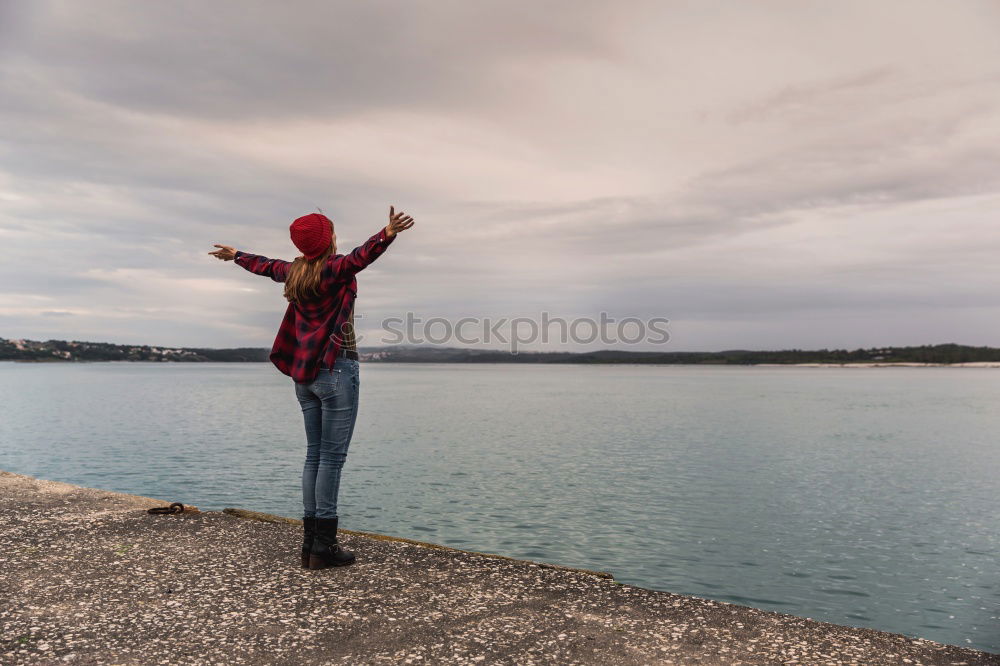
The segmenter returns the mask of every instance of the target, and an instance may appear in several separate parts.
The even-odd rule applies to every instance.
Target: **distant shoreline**
[[[755,364],[755,367],[828,367],[859,368],[911,367],[947,367],[970,368],[1000,368],[1000,362],[983,362],[942,363],[888,362],[862,362],[840,363],[797,363],[793,364],[771,363]]]
[[[730,364],[712,363],[642,362],[624,360],[595,363],[586,361],[551,363],[523,362],[505,362],[484,360],[476,361],[408,360],[383,360],[361,359],[365,364],[392,365],[487,365],[582,366],[637,366],[674,367],[781,368],[927,368],[931,367],[950,368],[1000,368],[1000,362],[928,363],[900,362],[801,363],[756,363]],[[269,361],[197,361],[121,360],[78,360],[53,358],[51,359],[0,359],[0,363],[47,364],[71,364],[126,363],[158,365],[180,365],[210,363],[244,363],[263,364]]]
[[[358,349],[360,360],[367,362],[421,363],[558,364],[591,365],[614,364],[835,367],[1000,367],[1000,348],[945,343],[941,344],[904,347],[876,347],[864,349],[804,349],[758,350],[736,349],[720,351],[643,351],[627,349],[603,349],[591,351],[520,351],[459,347],[397,345],[384,347],[363,347]],[[0,339],[0,360],[43,362],[65,361],[70,362],[117,361],[144,362],[268,362],[271,348],[191,348],[57,340]]]

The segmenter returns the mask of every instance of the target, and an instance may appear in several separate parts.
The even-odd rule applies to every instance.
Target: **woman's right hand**
[[[413,217],[405,216],[403,212],[395,213],[393,206],[390,206],[390,219],[389,223],[385,228],[386,235],[391,238],[395,236],[397,232],[405,231],[414,225]]]
[[[222,248],[216,251],[207,253],[221,260],[226,261],[234,260],[236,251],[233,247],[217,244],[213,247]]]

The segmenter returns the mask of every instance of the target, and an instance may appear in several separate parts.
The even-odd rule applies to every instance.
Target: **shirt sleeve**
[[[335,255],[330,257],[328,264],[335,280],[340,281],[350,280],[353,276],[377,259],[394,240],[395,236],[390,237],[386,235],[384,227],[381,230],[367,240],[363,245],[359,246],[347,255]]]
[[[277,282],[284,282],[286,278],[290,262],[278,259],[273,259],[240,251],[236,251],[234,262],[252,273],[268,277]]]

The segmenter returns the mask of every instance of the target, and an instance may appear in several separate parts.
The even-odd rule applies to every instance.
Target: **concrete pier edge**
[[[511,561],[540,567],[586,574],[601,578],[613,580],[613,575],[609,572],[592,570],[510,557],[496,554],[457,548],[429,542],[371,532],[345,529],[338,529],[338,533],[361,536],[378,540],[400,542],[439,550],[460,552],[478,556]],[[283,523],[301,526],[302,520],[273,514],[237,508],[224,508],[223,513],[243,519],[277,523]]]
[[[331,664],[596,664],[611,666],[654,664],[889,666],[1000,666],[999,654],[878,630],[837,624],[720,601],[621,584],[606,573],[523,560],[362,531],[343,530],[345,544],[361,554],[352,567],[314,571],[298,567],[299,519],[235,508],[207,512],[188,505],[183,513],[151,516],[146,510],[172,503],[150,497],[44,480],[0,470],[0,600],[0,663],[7,664]]]

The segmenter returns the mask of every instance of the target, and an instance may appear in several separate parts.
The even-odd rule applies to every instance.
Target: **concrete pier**
[[[358,555],[356,565],[310,572],[299,567],[301,528],[295,520],[236,510],[155,515],[145,510],[185,498],[154,499],[47,481],[0,471],[0,663],[5,664],[602,664],[897,664],[1000,665],[1000,656],[884,632],[842,626],[741,606],[619,584],[606,574],[550,566],[358,532],[345,533],[341,540]]]

